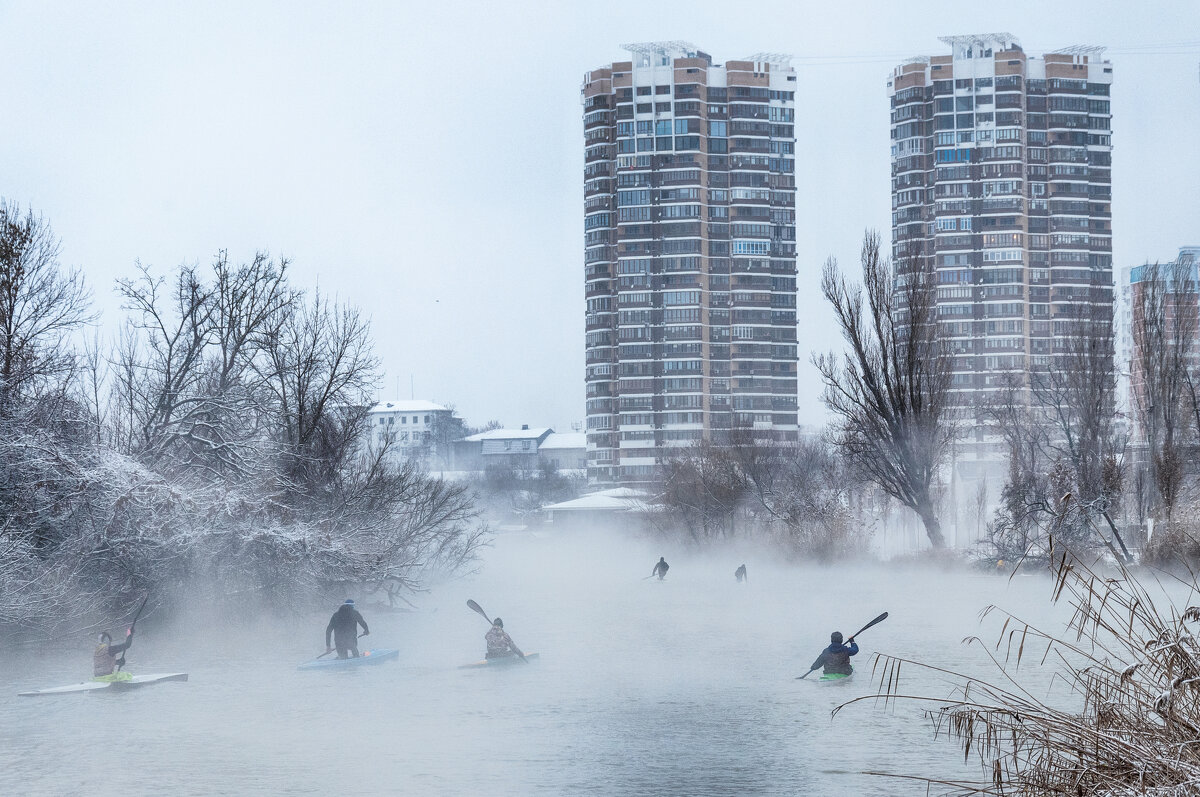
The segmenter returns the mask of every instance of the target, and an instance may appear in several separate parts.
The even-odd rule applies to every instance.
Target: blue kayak
[[[335,658],[313,660],[299,665],[297,669],[302,670],[333,668],[347,668],[381,664],[386,661],[398,658],[399,653],[398,649],[375,649],[361,652],[360,656],[356,658],[339,659]]]

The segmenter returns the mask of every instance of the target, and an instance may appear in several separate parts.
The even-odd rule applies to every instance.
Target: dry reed
[[[983,646],[999,672],[989,681],[906,659],[878,654],[871,678],[878,680],[877,693],[852,700],[833,711],[863,700],[882,699],[886,706],[902,699],[934,705],[924,713],[933,721],[936,736],[945,735],[959,743],[967,760],[974,753],[984,766],[984,780],[968,783],[925,777],[917,778],[948,794],[1001,795],[1152,795],[1156,797],[1200,795],[1200,644],[1192,631],[1200,621],[1200,606],[1192,605],[1200,589],[1195,577],[1186,580],[1167,574],[1185,596],[1183,600],[1168,600],[1156,573],[1144,570],[1138,574],[1160,595],[1157,603],[1145,583],[1120,562],[1110,574],[1096,564],[1088,565],[1051,541],[1050,568],[1054,577],[1052,600],[1066,599],[1075,611],[1063,632],[1053,634],[993,607],[984,610],[1006,618],[994,648],[973,637],[967,641]],[[1039,699],[1017,679],[1016,666],[1032,657],[1055,668],[1053,681],[1064,680],[1072,690],[1069,710]],[[952,678],[956,691],[946,700],[902,693],[900,671],[917,667]]]

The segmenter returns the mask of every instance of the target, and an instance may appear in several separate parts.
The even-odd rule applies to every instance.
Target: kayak
[[[840,674],[834,673],[832,674],[823,674],[817,681],[817,683],[823,685],[831,685],[848,682],[853,678],[853,673],[847,674]]]
[[[302,664],[297,667],[298,670],[304,670],[334,668],[349,668],[370,665],[382,664],[386,661],[398,658],[399,649],[376,649],[361,652],[360,656],[356,658],[339,659],[335,658],[313,660]]]
[[[167,673],[159,674],[135,675],[128,678],[106,681],[91,681],[70,685],[18,693],[19,696],[42,696],[100,691],[98,690],[124,691],[167,681],[188,681],[188,673]]]
[[[508,666],[520,663],[520,657],[513,655],[499,658],[487,659],[459,666],[459,669],[480,668],[498,666]],[[525,654],[526,660],[539,658],[539,654],[535,652]]]

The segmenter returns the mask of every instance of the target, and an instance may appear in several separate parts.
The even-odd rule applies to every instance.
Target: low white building
[[[494,429],[468,436],[455,442],[454,467],[459,470],[484,470],[490,465],[502,465],[531,470],[537,467],[539,445],[554,432],[552,428],[544,427],[531,428],[526,424],[519,429]]]
[[[451,422],[453,410],[433,402],[422,400],[379,401],[368,412],[371,443],[380,447],[390,439],[392,443],[391,454],[395,460],[418,459],[427,462],[438,454],[436,446],[439,428],[444,428]]]
[[[654,510],[647,493],[632,488],[622,487],[603,490],[571,500],[541,507],[541,511],[547,523],[561,529],[586,530],[622,528],[627,529],[634,525],[644,522]]]
[[[587,457],[586,434],[582,432],[552,433],[545,438],[538,447],[538,459],[539,465],[550,465],[560,471],[569,471],[582,470],[586,476]]]

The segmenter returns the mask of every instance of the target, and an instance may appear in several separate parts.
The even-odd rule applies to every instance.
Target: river
[[[758,550],[701,555],[612,537],[566,539],[517,533],[501,537],[485,553],[478,572],[414,597],[420,612],[388,613],[362,605],[373,633],[362,641],[401,650],[398,661],[351,671],[296,671],[296,665],[322,652],[326,611],[303,622],[228,623],[212,616],[168,624],[151,616],[141,623],[128,667],[138,673],[188,671],[191,679],[127,692],[22,698],[17,691],[82,681],[90,667],[90,639],[0,654],[0,793],[44,795],[307,795],[339,793],[361,795],[920,795],[924,785],[865,773],[980,778],[983,772],[946,739],[937,739],[916,705],[860,703],[831,718],[835,705],[872,691],[871,654],[885,652],[983,675],[991,671],[981,648],[961,643],[976,632],[994,644],[1000,622],[979,623],[978,612],[990,602],[1055,628],[1065,610],[1049,606],[1049,580],[881,564],[825,568],[784,564]],[[855,679],[835,687],[797,680],[837,628],[847,635],[885,609],[891,617],[862,635]],[[485,621],[465,607],[467,597],[501,617],[518,646],[541,657],[528,665],[469,670],[457,666],[482,657]],[[904,675],[906,692],[948,695],[949,685],[914,671]],[[672,564],[666,580],[645,579],[660,554]],[[1049,685],[1049,671],[1022,666],[1032,685]],[[736,584],[732,571],[745,561],[749,583]]]

